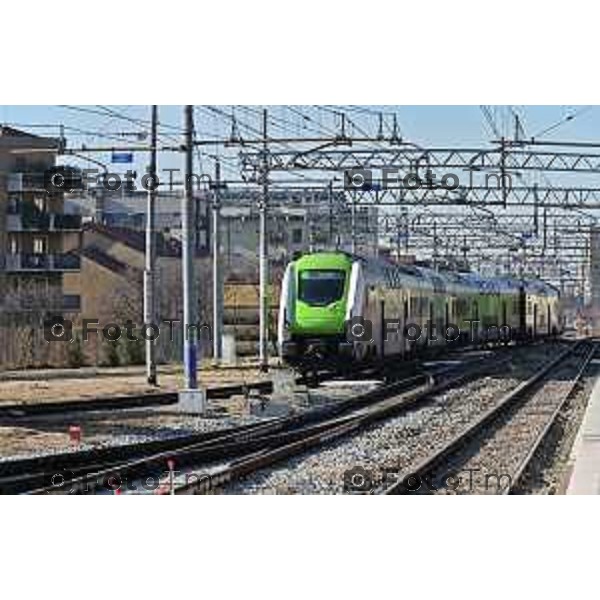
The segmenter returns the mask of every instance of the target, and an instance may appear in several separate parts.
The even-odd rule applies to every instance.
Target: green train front
[[[350,284],[352,269],[352,258],[342,253],[316,253],[303,256],[288,265],[283,280],[278,333],[281,354],[284,359],[292,362],[311,356],[330,356],[339,354],[340,346],[344,347],[345,339],[344,328],[348,313]]]

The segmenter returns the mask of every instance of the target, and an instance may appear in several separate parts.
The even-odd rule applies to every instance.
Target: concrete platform
[[[569,483],[566,491],[567,495],[600,495],[600,377],[595,384],[572,454],[573,468]]]

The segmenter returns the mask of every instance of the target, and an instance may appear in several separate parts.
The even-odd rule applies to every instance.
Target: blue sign
[[[133,153],[125,153],[127,152],[115,153],[113,151],[111,161],[113,163],[124,164],[133,163]]]

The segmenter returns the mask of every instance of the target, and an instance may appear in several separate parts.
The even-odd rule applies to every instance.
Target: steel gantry
[[[423,148],[397,139],[372,142],[339,137],[311,147],[303,140],[298,140],[294,147],[270,152],[269,171],[274,179],[291,173],[300,174],[324,185],[328,182],[344,194],[350,206],[376,206],[378,210],[378,235],[399,253],[439,259],[440,255],[455,255],[483,270],[518,269],[531,275],[544,277],[558,285],[576,281],[579,293],[583,292],[589,270],[589,235],[600,214],[600,144],[563,142],[553,144],[528,141],[499,140],[487,148]],[[244,150],[240,155],[242,177],[255,182],[261,166],[261,153]],[[358,184],[348,175],[359,172]]]

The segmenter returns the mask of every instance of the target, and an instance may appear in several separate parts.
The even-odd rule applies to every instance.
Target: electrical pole
[[[378,210],[379,202],[379,193],[380,192],[376,191],[376,203],[374,208],[375,212],[375,223],[374,227],[375,231],[374,242],[374,257],[378,259],[379,253],[379,208]],[[369,213],[367,213],[367,224],[368,232],[370,232]]]
[[[157,326],[155,305],[155,274],[154,270],[156,260],[155,209],[157,190],[157,136],[158,114],[157,104],[151,106],[151,139],[149,173],[152,182],[148,185],[147,199],[145,249],[144,292],[144,321],[147,327],[152,326],[152,330]],[[157,386],[157,375],[155,357],[155,340],[146,339],[146,372],[148,385]]]
[[[267,258],[267,208],[269,192],[269,168],[268,145],[268,114],[267,109],[263,109],[263,156],[261,172],[262,180],[262,194],[259,204],[260,228],[259,234],[260,238],[259,243],[259,284],[260,290],[259,341],[259,354],[260,368],[263,372],[268,370],[268,317],[267,294],[268,269]]]
[[[184,111],[184,129],[185,171],[184,192],[182,207],[182,247],[183,309],[183,355],[185,375],[185,389],[190,390],[197,390],[197,350],[198,336],[197,307],[193,262],[194,258],[195,242],[193,184],[193,105],[186,105]]]
[[[308,216],[308,222],[309,244],[309,253],[315,253],[315,232],[313,216],[311,211],[309,207]]]
[[[434,221],[433,228],[433,269],[437,271],[438,265],[438,257],[437,230],[437,222]]]
[[[356,242],[356,196],[354,192],[352,196],[351,211],[351,252],[353,255],[356,254],[357,247]]]
[[[220,163],[217,159],[215,167],[215,180],[212,209],[212,260],[213,282],[213,361],[216,365],[222,357],[222,312],[223,308],[222,285],[220,263],[220,195],[221,186]]]

